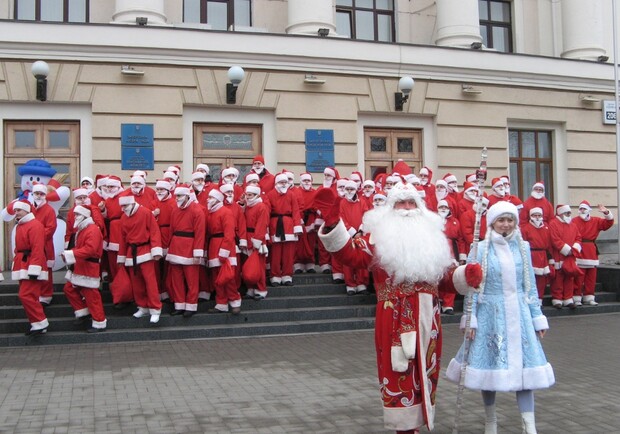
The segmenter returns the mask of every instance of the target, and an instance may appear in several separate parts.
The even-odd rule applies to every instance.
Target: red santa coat
[[[312,188],[308,190],[302,189],[304,188],[296,187],[297,190],[301,199],[299,202],[301,217],[302,215],[303,225],[306,232],[312,232],[314,229],[317,216],[317,211],[313,206],[316,190]],[[370,202],[371,206],[368,209],[372,208],[372,198],[370,198]]]
[[[461,215],[470,210],[473,209],[474,203],[474,202],[470,200],[465,196],[463,196],[463,198],[458,202],[457,209],[457,215]]]
[[[45,253],[47,260],[47,265],[50,269],[54,264],[55,258],[55,254],[53,242],[53,236],[57,226],[56,214],[53,208],[47,203],[45,203],[37,208],[33,206],[33,213],[36,219],[43,224],[45,231],[44,238],[45,236]]]
[[[552,256],[556,263],[556,268],[561,267],[563,260],[568,255],[574,247],[577,251],[581,251],[581,242],[582,238],[578,228],[575,225],[566,223],[557,216],[549,222],[549,227],[552,249]]]
[[[109,198],[105,200],[105,210],[103,213],[105,220],[108,226],[107,232],[108,236],[107,250],[118,252],[121,238],[121,229],[120,220],[123,213],[118,200],[118,195],[113,198]]]
[[[502,198],[499,197],[495,195],[491,195],[488,197],[489,201],[488,208],[489,208],[493,205],[498,202],[503,201],[509,202],[516,206],[519,211],[523,206],[523,202],[516,196],[507,194]],[[529,216],[528,214],[528,218],[529,220]]]
[[[354,202],[345,199],[340,201],[340,216],[350,236],[353,236],[362,229],[362,219],[364,214],[368,209],[363,202],[356,199]]]
[[[170,229],[173,210],[177,208],[176,201],[170,197],[163,201],[157,199],[151,203],[152,210],[159,210],[159,213],[155,217],[160,230],[162,247],[165,255],[166,254],[170,243],[171,235]]]
[[[87,288],[98,288],[100,283],[100,262],[103,252],[103,236],[99,227],[96,225],[91,217],[82,222],[82,228],[76,232],[75,245],[73,249],[64,251],[64,256],[68,266],[73,266],[71,270],[67,273],[67,280],[74,285]]]
[[[261,253],[266,253],[266,245],[268,241],[268,235],[269,215],[270,211],[268,206],[262,202],[259,202],[253,206],[246,205],[245,209],[246,229],[247,245],[251,248],[257,250]]]
[[[247,241],[246,226],[245,216],[244,211],[238,203],[233,201],[234,202],[230,203],[225,202],[224,206],[231,210],[233,215],[233,219],[235,224],[235,242],[236,248],[235,253],[240,253],[240,247],[248,247]]]
[[[588,220],[584,220],[580,217],[576,217],[571,220],[571,224],[577,228],[582,237],[581,242],[582,249],[580,257],[576,258],[577,265],[582,268],[593,268],[599,266],[597,247],[595,242],[601,231],[605,231],[612,227],[614,223],[613,215],[610,212],[606,218],[594,217],[590,216]]]
[[[474,240],[474,234],[476,215],[475,211],[472,209],[463,214],[459,217],[459,221],[461,226],[461,231],[465,244],[465,251],[466,255],[469,254],[470,249],[472,244]],[[481,215],[481,220],[479,240],[485,239],[486,234],[486,229],[487,225],[486,218],[486,214]]]
[[[460,222],[454,217],[450,215],[444,221],[444,232],[447,238],[451,248],[453,258],[458,261],[462,260],[466,260],[467,256],[466,251],[468,250],[462,234]]]
[[[33,214],[29,213],[20,220],[16,227],[14,258],[13,260],[11,278],[14,280],[27,280],[31,276],[37,276],[37,280],[48,281],[48,271],[47,261],[45,253],[45,229],[43,225],[40,221],[36,220]]]
[[[196,265],[194,258],[201,258],[204,256],[206,225],[206,221],[204,209],[197,203],[190,203],[186,208],[178,208],[175,201],[170,218],[170,241],[166,257],[166,261],[179,265]]]
[[[275,176],[269,172],[265,167],[259,176],[259,185],[263,193],[268,193],[274,189],[275,185]]]
[[[152,207],[153,201],[157,199],[156,194],[154,190],[150,188],[147,191],[146,187],[138,194],[134,194],[130,188],[125,190],[116,197],[129,196],[134,196],[135,202],[142,206],[150,210],[154,209]]]
[[[65,248],[67,248],[71,239],[77,232],[77,228],[74,228],[75,218],[74,207],[68,211],[66,221]],[[106,234],[105,220],[101,212],[98,207],[94,206],[87,206],[91,213],[91,217],[96,226],[99,228],[102,234],[104,238]]]
[[[229,208],[223,206],[213,212],[209,211],[207,223],[207,240],[208,246],[207,250],[208,268],[219,267],[222,265],[220,258],[228,258],[231,265],[236,266],[237,262],[235,251],[235,225],[233,211]]]
[[[150,209],[139,205],[138,204],[132,215],[128,216],[124,213],[120,220],[121,230],[121,237],[117,262],[126,266],[132,266],[152,260],[156,256],[162,256],[163,252],[159,227]]]
[[[275,188],[266,194],[271,208],[270,211],[270,220],[269,233],[273,242],[297,241],[296,233],[302,233],[301,218],[298,203],[294,195],[288,191],[284,194],[280,194]],[[281,225],[282,233],[278,232],[278,228],[281,220]]]
[[[532,265],[536,276],[541,276],[550,274],[549,263],[549,259],[552,258],[552,252],[551,237],[549,227],[543,224],[539,229],[530,222],[528,222],[520,228],[524,240],[529,242],[530,246]]]
[[[542,209],[543,213],[543,220],[545,224],[548,224],[550,220],[554,219],[555,212],[552,204],[544,197],[540,199],[535,198],[531,196],[523,202],[523,206],[519,213],[519,220],[522,226],[528,224],[530,217],[529,213],[531,209],[538,207]]]

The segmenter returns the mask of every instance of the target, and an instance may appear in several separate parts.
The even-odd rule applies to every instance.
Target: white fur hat
[[[260,187],[253,185],[248,185],[245,190],[246,193],[253,193],[257,195],[261,195],[261,191]]]
[[[226,193],[234,191],[234,187],[233,184],[221,184],[223,185],[219,186],[219,190],[223,193]]]
[[[119,204],[120,206],[127,205],[135,203],[135,199],[133,195],[127,195],[125,196],[120,196],[119,199]]]
[[[139,175],[134,175],[133,177],[132,175],[130,182],[131,184],[136,183],[138,183],[144,186],[146,183],[144,177],[143,177]]]
[[[84,188],[77,188],[72,191],[73,195],[73,197],[86,196],[88,195],[88,190]]]
[[[224,200],[224,196],[220,190],[216,189],[212,189],[209,193],[209,197],[214,198],[221,202],[225,201]]]
[[[37,183],[33,185],[32,190],[33,193],[38,192],[40,193],[47,194],[47,189],[46,185],[39,183]]]
[[[197,179],[202,179],[204,180],[206,175],[205,174],[205,173],[199,171],[195,171],[197,172],[192,173],[191,180],[193,181]]]
[[[529,214],[531,216],[536,213],[543,214],[543,212],[542,208],[538,207],[533,207],[535,208],[530,209]]]
[[[251,181],[260,181],[260,178],[258,174],[254,172],[251,172],[247,174],[245,178],[245,182],[247,183]]]
[[[172,184],[168,181],[164,179],[157,179],[155,188],[162,188],[168,190],[169,190],[172,188]]]
[[[204,170],[208,176],[210,174],[210,170],[208,165],[203,163],[201,163],[196,166],[197,171],[199,169],[200,169]]]
[[[305,172],[305,173],[300,174],[300,181],[302,181],[307,180],[312,181],[312,175],[309,173]]]
[[[280,173],[275,177],[275,181],[276,185],[278,182],[284,181],[288,182],[288,178],[286,174],[282,173]]]
[[[174,195],[185,195],[189,196],[191,192],[189,186],[185,185],[180,185],[176,187],[174,191]]]
[[[74,213],[82,215],[86,217],[91,217],[91,210],[85,207],[81,206],[77,205],[79,206],[75,206],[73,210],[75,212]]]
[[[491,226],[499,217],[503,216],[508,215],[512,216],[518,226],[519,219],[518,214],[519,214],[518,210],[515,205],[507,201],[501,201],[496,203],[489,208],[487,212],[487,226]]]
[[[416,203],[419,208],[425,208],[425,204],[416,187],[410,184],[396,183],[393,188],[389,190],[387,197],[388,204],[392,206],[397,202],[407,200],[413,199]]]

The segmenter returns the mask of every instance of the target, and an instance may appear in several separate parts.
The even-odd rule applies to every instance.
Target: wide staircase
[[[199,304],[198,313],[189,319],[178,316],[170,316],[171,305],[164,305],[161,318],[156,327],[150,325],[148,316],[140,319],[134,318],[135,306],[129,306],[119,311],[112,305],[110,292],[105,284],[101,292],[109,325],[104,333],[90,334],[85,332],[87,325],[75,326],[73,312],[62,291],[64,281],[63,274],[58,272],[54,275],[55,291],[52,304],[45,308],[50,324],[47,334],[30,337],[23,335],[30,328],[18,298],[18,287],[16,282],[6,281],[0,283],[0,346],[48,345],[61,344],[193,339],[307,333],[368,329],[374,328],[375,295],[346,296],[344,284],[332,284],[332,276],[328,274],[306,274],[294,276],[294,286],[269,287],[269,295],[265,300],[257,301],[243,299],[241,315],[207,313],[207,309],[213,306],[214,302],[203,302]],[[599,313],[620,312],[620,268],[600,268],[596,296],[599,306],[585,306],[574,310],[564,309],[558,310],[550,306],[550,295],[545,297],[543,311],[548,316],[594,314]],[[454,315],[442,315],[442,323],[454,323],[460,320],[463,302],[460,296],[456,303]]]

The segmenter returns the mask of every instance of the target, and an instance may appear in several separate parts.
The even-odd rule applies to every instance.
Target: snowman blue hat
[[[53,177],[57,172],[47,161],[39,159],[34,159],[28,161],[22,166],[18,168],[18,174],[21,176],[30,174],[49,177]]]

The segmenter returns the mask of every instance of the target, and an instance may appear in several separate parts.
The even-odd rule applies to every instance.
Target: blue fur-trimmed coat
[[[470,389],[493,391],[515,391],[547,388],[554,384],[555,380],[552,367],[547,361],[536,331],[548,329],[548,323],[540,308],[533,269],[529,264],[530,288],[524,288],[523,263],[518,241],[515,236],[507,241],[500,235],[493,231],[491,237],[483,294],[474,293],[473,298],[471,328],[476,329],[475,339],[471,342],[464,386]],[[445,374],[450,381],[459,382],[464,349],[462,345],[456,356],[451,361]],[[487,246],[487,242],[480,242],[477,261],[482,264]],[[524,241],[527,257],[531,258],[529,243]]]

